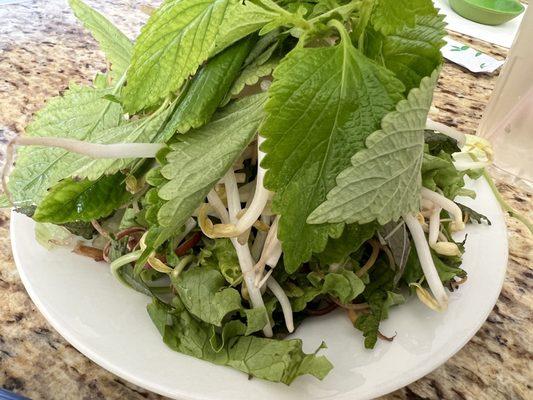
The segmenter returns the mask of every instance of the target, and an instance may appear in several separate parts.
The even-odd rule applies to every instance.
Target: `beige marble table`
[[[398,399],[473,399],[478,400],[517,399],[533,399],[533,320],[533,265],[532,258],[533,238],[521,223],[508,219],[510,255],[506,280],[497,304],[484,325],[472,340],[450,360],[430,374],[406,387],[382,398],[387,400]],[[14,0],[16,4],[4,5],[0,2],[0,141],[23,131],[32,114],[44,104],[46,98],[56,95],[66,88],[69,81],[87,83],[96,72],[105,68],[103,55],[98,51],[94,41],[76,22],[63,1]],[[29,298],[19,278],[12,258],[9,235],[9,214],[0,211],[0,386],[18,392],[34,399],[159,399],[163,398],[126,382],[94,364],[71,346],[46,322]],[[446,63],[435,96],[434,106],[439,110],[433,114],[434,118],[468,133],[474,133],[495,83],[497,75],[474,75],[455,65]],[[134,37],[145,18],[141,11],[143,1],[89,1],[111,17],[122,30]],[[515,207],[533,218],[531,194],[498,179],[498,186],[506,199]],[[505,49],[457,35],[452,36],[498,58],[506,57]]]

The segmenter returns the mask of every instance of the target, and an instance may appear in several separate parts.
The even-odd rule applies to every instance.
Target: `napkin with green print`
[[[445,37],[446,45],[440,49],[445,58],[457,64],[462,66],[475,73],[492,73],[504,64],[505,60],[498,60],[469,46],[469,45],[456,41],[448,37]]]

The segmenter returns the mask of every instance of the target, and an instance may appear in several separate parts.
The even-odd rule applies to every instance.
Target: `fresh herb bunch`
[[[38,238],[47,245],[71,243],[71,232],[95,236],[92,245],[77,245],[77,251],[110,262],[112,274],[125,284],[154,298],[147,311],[168,346],[179,352],[232,367],[256,377],[289,384],[302,373],[324,378],[333,365],[323,356],[303,353],[300,339],[283,340],[304,318],[342,308],[365,336],[365,346],[372,349],[381,335],[378,327],[393,305],[402,303],[409,290],[434,310],[446,309],[448,295],[445,288],[453,290],[467,278],[460,266],[464,243],[454,243],[451,233],[464,228],[464,214],[480,222],[484,217],[452,200],[458,195],[475,195],[464,187],[464,176],[475,172],[454,167],[452,155],[460,151],[456,140],[424,128],[442,60],[440,50],[445,32],[443,20],[430,0],[201,0],[166,0],[151,16],[134,44],[97,12],[78,0],[69,0],[75,14],[92,33],[109,60],[110,70],[96,76],[92,86],[73,85],[61,96],[51,99],[27,128],[27,135],[14,140],[21,148],[5,189],[11,203],[37,220]]]

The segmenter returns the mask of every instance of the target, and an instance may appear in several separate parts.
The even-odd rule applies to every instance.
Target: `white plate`
[[[392,311],[388,320],[384,322],[381,331],[388,335],[398,334],[392,343],[380,341],[373,351],[363,349],[362,335],[352,327],[345,315],[340,312],[307,320],[295,335],[304,340],[304,350],[313,351],[324,339],[329,347],[324,351],[335,367],[323,382],[307,376],[298,378],[290,387],[257,379],[249,380],[245,374],[173,352],[165,346],[145,310],[148,298],[114,281],[105,263],[96,263],[65,250],[46,251],[35,242],[32,220],[17,213],[12,214],[11,232],[14,255],[22,281],[33,301],[55,329],[78,350],[103,367],[129,381],[155,392],[178,399],[217,399],[224,400],[273,399],[283,400],[310,399],[369,399],[385,394],[419,379],[443,363],[467,343],[484,322],[496,301],[503,282],[507,261],[507,236],[503,216],[485,181],[479,180],[469,185],[479,193],[475,201],[463,201],[491,218],[492,226],[470,224],[463,267],[468,271],[469,279],[457,292],[452,293],[448,310],[441,314],[430,311],[414,299]]]

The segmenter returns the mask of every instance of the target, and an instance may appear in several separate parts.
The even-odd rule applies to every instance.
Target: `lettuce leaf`
[[[164,342],[173,350],[216,364],[229,366],[255,377],[271,381],[289,384],[300,375],[310,374],[319,379],[323,379],[333,367],[325,357],[314,354],[305,354],[302,350],[302,343],[300,339],[283,340],[267,339],[254,336],[246,336],[238,335],[239,331],[238,321],[232,321],[232,332],[228,334],[227,329],[225,337],[221,337],[213,330],[212,326],[196,319],[188,312],[179,299],[175,297],[172,308],[155,299],[148,306],[148,312],[154,323],[163,337]]]
[[[369,60],[353,46],[346,34],[337,46],[318,48],[297,47],[284,58],[274,72],[274,82],[269,90],[269,100],[266,106],[267,117],[259,132],[266,140],[261,148],[267,153],[262,164],[267,170],[264,186],[276,193],[273,202],[273,211],[281,215],[278,236],[283,246],[285,267],[288,272],[293,272],[314,253],[321,253],[324,249],[329,237],[339,237],[342,232],[342,225],[323,224],[314,226],[306,223],[307,218],[315,208],[325,200],[327,192],[335,186],[335,176],[348,166],[352,155],[364,147],[364,139],[379,126],[380,119],[401,99],[402,85],[390,72]]]
[[[189,312],[206,323],[220,327],[224,318],[230,313],[241,309],[241,297],[239,292],[233,288],[226,287],[227,283],[221,273],[217,270],[204,267],[193,267],[181,273],[179,277],[173,284],[183,303]]]

